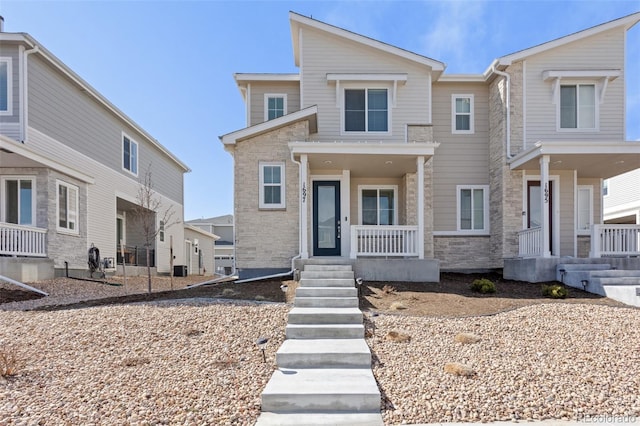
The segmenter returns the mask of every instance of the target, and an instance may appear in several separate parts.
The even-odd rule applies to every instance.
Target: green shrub
[[[478,292],[483,294],[492,293],[496,293],[496,286],[491,280],[484,278],[481,279],[477,279],[472,282],[471,287],[471,291]]]
[[[551,285],[543,285],[542,290],[542,296],[557,299],[562,299],[566,298],[568,294],[568,290],[564,286],[557,284]]]

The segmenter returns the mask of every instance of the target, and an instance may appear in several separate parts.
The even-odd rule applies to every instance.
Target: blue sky
[[[1,0],[0,13],[5,19],[5,32],[28,32],[49,50],[188,165],[192,170],[185,178],[185,219],[190,219],[228,214],[233,212],[233,158],[224,151],[217,136],[245,127],[244,103],[233,79],[234,72],[298,72],[293,62],[288,11],[293,11],[447,63],[446,73],[481,73],[498,57],[639,11],[640,0],[574,1],[549,0],[527,1],[433,1],[242,1],[57,1]],[[627,140],[640,139],[640,27],[636,26],[628,33],[627,68]]]

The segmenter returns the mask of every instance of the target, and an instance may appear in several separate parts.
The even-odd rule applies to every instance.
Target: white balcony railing
[[[0,222],[0,255],[39,257],[46,257],[46,236],[47,230],[33,227]]]
[[[537,257],[542,256],[542,234],[540,226],[535,228],[525,229],[518,232],[519,253],[519,257]]]
[[[379,256],[416,257],[419,255],[418,250],[418,227],[402,225],[386,226],[356,225],[351,227],[351,258],[355,258],[365,256]]]
[[[591,239],[591,248],[590,257],[596,258],[610,256],[640,256],[640,225],[601,224],[592,226]]]

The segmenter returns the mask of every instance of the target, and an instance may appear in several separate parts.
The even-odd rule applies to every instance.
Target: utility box
[[[187,266],[188,265],[174,265],[174,276],[179,277],[185,277],[188,275]]]

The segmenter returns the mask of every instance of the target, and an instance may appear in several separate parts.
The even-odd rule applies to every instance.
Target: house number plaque
[[[544,194],[544,200],[545,204],[548,204],[549,202],[549,192],[548,183],[545,183]]]
[[[302,202],[305,203],[306,201],[306,197],[307,193],[306,184],[307,183],[303,182],[302,191]]]

